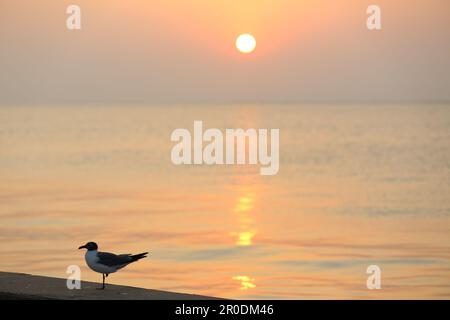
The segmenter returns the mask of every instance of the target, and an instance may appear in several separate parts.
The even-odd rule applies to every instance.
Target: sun
[[[249,53],[253,52],[256,46],[256,41],[253,35],[249,34],[242,34],[237,37],[236,42],[236,48],[242,53]]]

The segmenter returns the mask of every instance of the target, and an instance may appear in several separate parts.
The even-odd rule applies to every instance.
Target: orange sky
[[[141,0],[119,1],[104,0],[43,1],[3,0],[0,4],[0,69],[0,104],[155,103],[174,102],[178,103],[195,102],[350,100],[450,100],[448,85],[450,78],[450,43],[448,35],[450,28],[450,2],[444,0],[416,1],[376,1],[382,10],[382,31],[369,32],[366,27],[366,7],[373,2],[358,0],[282,0],[274,1],[264,0],[228,1],[188,0],[148,1]],[[252,33],[257,39],[257,49],[252,55],[244,56],[236,51],[234,42],[239,33]],[[66,7],[70,4],[79,4],[82,12],[82,31],[68,31],[65,26]]]

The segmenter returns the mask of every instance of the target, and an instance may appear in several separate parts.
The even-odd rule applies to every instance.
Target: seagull
[[[85,256],[85,260],[90,269],[94,271],[102,274],[103,278],[103,283],[102,287],[97,289],[105,289],[105,278],[111,273],[115,272],[131,263],[143,258],[147,257],[148,252],[133,255],[131,254],[121,254],[117,255],[112,253],[104,252],[98,252],[98,245],[94,242],[89,242],[84,245],[79,247],[78,249],[87,249]]]

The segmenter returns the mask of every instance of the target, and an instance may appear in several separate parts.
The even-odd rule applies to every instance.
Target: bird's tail
[[[143,252],[145,253],[134,254],[136,255],[132,255],[129,257],[133,260],[130,261],[133,262],[143,258],[146,258],[148,253],[149,252]]]

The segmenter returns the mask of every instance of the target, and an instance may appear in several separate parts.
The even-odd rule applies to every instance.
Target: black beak
[[[80,246],[78,249],[88,248],[85,246],[87,245],[82,245],[84,246]]]

